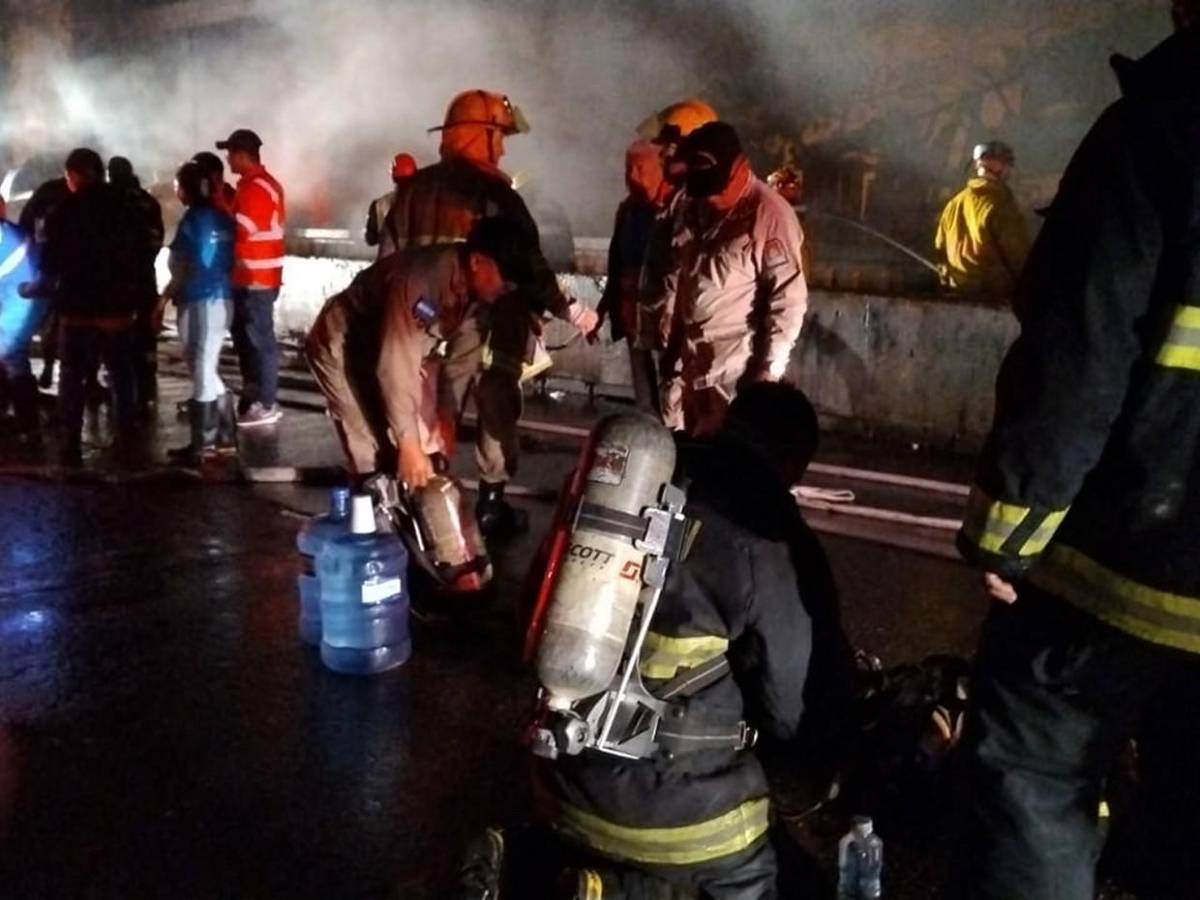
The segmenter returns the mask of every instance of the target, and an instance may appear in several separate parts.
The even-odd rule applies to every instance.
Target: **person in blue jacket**
[[[191,464],[222,446],[235,444],[232,396],[227,392],[218,372],[220,350],[232,316],[232,274],[235,224],[230,216],[215,205],[202,167],[190,161],[177,170],[176,194],[186,209],[170,248],[169,263],[171,278],[162,299],[176,303],[179,335],[194,388],[188,406],[191,439],[189,445],[169,452],[174,460]]]
[[[23,285],[28,293],[37,280],[29,236],[18,226],[0,218],[0,414],[4,413],[11,399],[18,434],[24,437],[35,437],[39,435],[37,403],[38,391],[29,360],[29,348],[33,337],[45,317],[46,301],[40,298],[23,296]]]

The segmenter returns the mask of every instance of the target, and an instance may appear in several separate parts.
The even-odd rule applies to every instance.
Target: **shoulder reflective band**
[[[765,835],[769,826],[769,801],[765,797],[747,801],[722,815],[701,823],[679,827],[637,828],[611,822],[564,803],[558,825],[562,830],[600,853],[618,859],[654,865],[694,865],[725,857],[748,849]]]
[[[1112,571],[1074,548],[1056,544],[1030,573],[1030,580],[1039,587],[1065,599],[1076,606],[1117,628],[1141,639],[1195,653],[1200,653],[1200,598],[1159,590]]]
[[[728,638],[717,636],[673,637],[652,631],[648,631],[643,646],[639,669],[643,677],[656,680],[674,679],[681,669],[695,668],[725,653],[729,645]]]
[[[1015,553],[1020,556],[1032,556],[1042,553],[1065,518],[1068,510],[1036,512],[1031,508],[996,501],[977,487],[971,491],[963,527],[964,535],[984,551],[999,555]]]
[[[22,241],[0,264],[0,278],[5,277],[15,271],[20,264],[25,260],[28,250],[28,244]]]
[[[1164,367],[1200,370],[1200,307],[1183,305],[1177,308],[1171,330],[1164,345],[1157,358],[1157,363]]]

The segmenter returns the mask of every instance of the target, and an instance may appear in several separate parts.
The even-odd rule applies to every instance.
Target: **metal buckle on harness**
[[[757,729],[751,726],[744,719],[739,726],[739,745],[735,748],[739,751],[753,748],[757,744],[759,733]]]

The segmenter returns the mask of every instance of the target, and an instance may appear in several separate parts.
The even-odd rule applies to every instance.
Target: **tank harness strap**
[[[686,698],[690,697],[724,677],[730,670],[730,665],[725,655],[720,655],[680,674],[654,693],[661,699],[668,700]]]
[[[631,541],[640,539],[646,534],[647,520],[643,516],[630,514],[605,506],[584,501],[580,506],[576,527],[584,527],[592,531],[615,536]]]
[[[717,724],[690,724],[683,730],[671,730],[679,726],[665,724],[657,731],[656,738],[660,751],[669,754],[689,753],[703,750],[722,749],[743,750],[753,746],[757,740],[757,732],[744,721],[735,723]]]
[[[580,505],[577,513],[576,527],[585,527],[590,530],[624,539],[631,543],[646,538],[648,518],[631,514],[599,504],[584,501]],[[664,554],[668,559],[677,560],[685,558],[700,530],[700,522],[686,518],[681,521],[673,523],[668,536]]]
[[[674,718],[665,720],[656,735],[661,751],[675,754],[711,749],[728,748],[738,751],[753,746],[757,740],[757,732],[744,721],[719,723],[686,722]],[[673,679],[654,693],[663,700],[680,700],[693,696],[727,675],[731,668],[726,656],[721,655],[690,669]]]

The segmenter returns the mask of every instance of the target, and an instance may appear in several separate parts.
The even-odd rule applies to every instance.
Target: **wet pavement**
[[[163,448],[186,437],[171,408],[186,393],[183,381],[164,376],[158,425],[148,453],[155,475],[130,478],[107,459],[103,426],[94,432],[87,467],[108,473],[108,482],[59,481],[32,467],[39,454],[9,447],[0,475],[0,894],[4,898],[423,898],[450,877],[465,841],[485,824],[521,819],[527,808],[520,728],[535,687],[515,661],[519,634],[512,603],[534,542],[530,536],[496,553],[499,589],[493,606],[447,629],[414,624],[414,658],[401,670],[367,681],[332,674],[295,636],[295,535],[306,514],[321,509],[326,489],[286,483],[247,484],[228,462],[198,476],[161,468]],[[937,652],[970,653],[986,605],[969,570],[945,559],[829,535],[823,537],[843,592],[846,624],[854,642],[895,663]],[[276,433],[243,438],[242,462],[278,479],[294,464],[320,474],[339,461],[329,421],[296,403]],[[887,835],[892,897],[931,897],[931,855],[901,834]],[[540,492],[553,491],[575,457],[571,440],[528,440],[520,482]],[[536,534],[550,518],[549,502],[526,500]],[[828,833],[810,841],[825,872],[832,866]],[[464,475],[472,474],[465,449],[454,464]],[[960,478],[961,469],[922,466]]]

